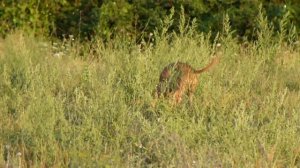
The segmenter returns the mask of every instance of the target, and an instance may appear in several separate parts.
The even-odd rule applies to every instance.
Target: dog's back
[[[159,82],[156,89],[156,93],[158,97],[164,96],[165,97],[172,97],[173,99],[176,103],[180,103],[182,100],[183,95],[186,94],[190,97],[190,100],[192,100],[193,93],[194,93],[198,84],[198,76],[199,74],[208,70],[215,64],[219,61],[215,57],[212,62],[205,67],[199,70],[196,70],[192,67],[189,64],[180,62],[172,63],[165,67],[163,70],[160,75]]]

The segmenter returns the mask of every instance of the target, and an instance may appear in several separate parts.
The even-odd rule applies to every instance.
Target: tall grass
[[[300,68],[299,46],[290,43],[286,44],[282,37],[270,35],[271,31],[263,17],[259,17],[258,24],[264,29],[258,29],[259,39],[246,45],[233,38],[228,19],[224,19],[224,29],[212,45],[210,35],[194,33],[195,26],[187,26],[183,18],[180,24],[180,34],[167,33],[168,23],[173,22],[171,17],[166,19],[162,29],[155,32],[153,37],[141,47],[132,41],[121,38],[104,44],[99,38],[87,45],[83,45],[71,40],[67,40],[60,44],[63,56],[54,56],[56,51],[48,41],[18,32],[10,34],[0,43],[0,111],[0,153],[0,163],[8,163],[14,166],[31,167],[233,167],[300,167],[300,104]],[[194,67],[200,68],[210,61],[216,42],[221,42],[220,62],[213,70],[201,76],[193,104],[184,103],[175,107],[164,100],[159,100],[153,105],[154,100],[151,95],[158,81],[159,73],[166,64],[180,60],[189,63]],[[286,39],[295,38],[294,34],[289,35],[282,30]]]

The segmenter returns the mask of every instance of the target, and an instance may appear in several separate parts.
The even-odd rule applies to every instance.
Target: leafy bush
[[[106,40],[113,38],[120,35],[132,38],[139,42],[144,39],[150,39],[149,34],[154,32],[156,28],[160,26],[160,20],[170,14],[170,9],[175,8],[174,21],[175,25],[179,23],[180,17],[181,6],[183,6],[187,20],[197,19],[198,23],[197,31],[216,34],[221,31],[223,18],[227,14],[229,15],[231,27],[235,32],[235,36],[240,36],[252,40],[257,38],[255,32],[256,24],[255,20],[261,4],[265,12],[269,22],[274,24],[275,31],[279,29],[279,21],[288,13],[289,26],[293,23],[299,29],[300,22],[298,18],[300,8],[296,0],[287,3],[279,1],[235,1],[230,0],[222,1],[210,0],[212,1],[197,0],[199,1],[184,0],[172,1],[174,0],[146,1],[118,0],[114,1],[108,0],[99,1],[91,0],[83,0],[79,1],[69,0],[56,1],[47,0],[42,3],[38,0],[33,0],[28,3],[25,1],[19,1],[5,0],[0,3],[0,33],[3,37],[9,32],[15,29],[23,29],[27,31],[35,31],[33,33],[53,36],[62,38],[65,36],[73,35],[77,38],[86,39],[92,39],[98,36]],[[174,30],[178,32],[176,25],[170,31]]]

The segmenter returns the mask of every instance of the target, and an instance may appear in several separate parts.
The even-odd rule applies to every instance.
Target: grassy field
[[[276,37],[270,36],[271,30],[263,29],[263,23],[258,40],[254,42],[241,43],[232,37],[225,24],[224,30],[216,41],[221,43],[220,62],[210,71],[200,76],[200,84],[197,89],[193,104],[183,103],[174,107],[166,100],[154,100],[151,94],[157,84],[160,72],[165,65],[178,60],[189,63],[196,68],[204,67],[211,59],[216,44],[209,41],[210,35],[195,33],[191,28],[180,34],[164,34],[164,30],[154,33],[153,37],[141,47],[130,40],[120,38],[104,44],[99,40],[86,44],[81,44],[71,39],[51,44],[49,40],[31,36],[21,32],[12,33],[0,41],[0,153],[0,166],[8,163],[14,166],[31,167],[300,167],[300,44],[286,43],[291,37],[283,32]]]

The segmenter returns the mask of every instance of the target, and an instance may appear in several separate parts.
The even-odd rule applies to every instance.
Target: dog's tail
[[[219,58],[218,57],[214,57],[210,64],[209,64],[205,67],[201,69],[197,70],[195,70],[195,73],[198,74],[208,71],[210,68],[219,62]]]

